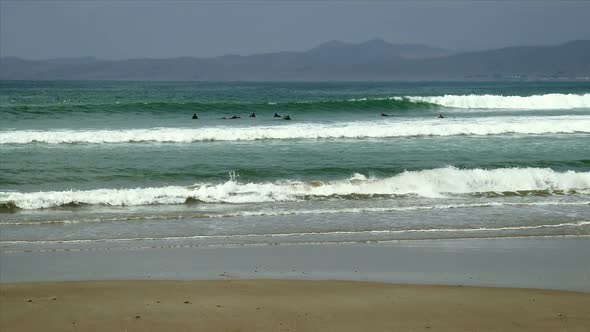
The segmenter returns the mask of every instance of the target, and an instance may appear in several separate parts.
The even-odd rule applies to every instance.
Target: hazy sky
[[[409,2],[395,1],[233,1],[229,2],[189,1],[90,1],[26,1],[0,0],[0,55],[25,57],[30,59],[62,57],[93,56],[110,59],[146,57],[207,56],[226,54],[248,54],[284,50],[305,50],[328,40],[358,42],[378,37],[394,43],[420,43],[452,49],[484,49],[515,45],[553,44],[575,39],[590,39],[590,1],[438,1],[434,2],[422,1]]]

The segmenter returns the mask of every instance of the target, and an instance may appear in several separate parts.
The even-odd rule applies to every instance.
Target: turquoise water
[[[0,82],[0,241],[7,250],[142,245],[187,245],[370,241],[405,239],[556,235],[589,235],[590,227],[590,85],[586,83],[152,83],[125,82]],[[292,117],[288,122],[273,114]]]

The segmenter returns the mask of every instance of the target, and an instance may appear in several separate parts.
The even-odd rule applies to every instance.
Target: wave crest
[[[127,102],[121,103],[117,101],[102,104],[82,103],[70,103],[23,105],[2,105],[1,113],[20,116],[24,113],[40,115],[45,114],[72,112],[76,113],[113,112],[153,112],[188,111],[200,113],[212,112],[217,113],[248,113],[255,112],[271,114],[275,112],[295,112],[299,113],[323,111],[358,111],[389,112],[412,110],[425,110],[441,108],[484,109],[525,109],[556,110],[582,108],[590,108],[590,93],[580,94],[571,94],[552,93],[547,94],[527,96],[477,95],[401,96],[324,100],[283,101],[275,102],[208,102],[198,101],[176,102],[169,101]]]
[[[25,113],[40,115],[54,112],[63,113],[67,112],[74,113],[92,113],[97,111],[113,113],[120,112],[165,112],[179,110],[203,113],[209,112],[216,113],[253,113],[296,112],[301,113],[323,111],[400,111],[418,109],[430,109],[439,107],[431,103],[417,100],[414,101],[404,97],[388,97],[386,98],[370,98],[323,100],[293,101],[283,102],[223,102],[211,103],[194,101],[190,102],[140,102],[93,104],[70,103],[62,104],[36,105],[17,105],[1,109],[3,113],[19,116]]]
[[[451,195],[512,194],[510,195],[531,194],[550,195],[554,193],[566,194],[570,192],[590,192],[590,172],[557,172],[550,169],[534,168],[505,168],[488,170],[482,169],[458,169],[453,167],[416,171],[407,171],[388,178],[366,178],[357,174],[347,180],[302,182],[288,180],[270,183],[240,183],[234,180],[218,184],[204,183],[188,187],[174,186],[155,188],[113,189],[102,189],[82,191],[62,191],[23,193],[15,192],[0,192],[0,203],[24,209],[35,209],[86,204],[95,205],[128,206],[159,204],[181,204],[194,202],[213,203],[251,203],[281,201],[293,201],[313,199],[323,199],[333,197],[348,198],[413,195],[433,198]]]
[[[564,94],[554,93],[550,94],[527,96],[513,96],[491,95],[450,95],[426,97],[415,96],[407,97],[409,101],[429,103],[452,108],[481,109],[527,109],[550,110],[566,109],[585,108],[590,108],[590,92],[582,95],[574,94]]]
[[[107,143],[155,142],[184,143],[207,141],[241,141],[264,140],[352,138],[358,139],[369,138],[382,138],[428,136],[485,135],[520,134],[530,134],[534,135],[545,134],[590,133],[590,116],[553,116],[551,117],[508,117],[412,120],[391,119],[379,121],[345,122],[326,124],[319,123],[244,127],[168,128],[133,129],[115,130],[61,130],[43,131],[21,130],[0,132],[0,144],[17,144],[40,143],[56,144],[71,143],[90,143],[94,144]]]

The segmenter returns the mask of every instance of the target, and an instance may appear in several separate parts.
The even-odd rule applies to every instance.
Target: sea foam
[[[434,96],[426,97],[414,96],[404,97],[411,101],[418,102],[425,102],[453,108],[492,109],[531,109],[546,110],[561,109],[590,108],[590,93],[580,95],[576,94],[564,94],[555,93],[550,94],[527,96],[513,96],[491,95],[454,95]]]
[[[590,116],[533,116],[531,117],[497,117],[429,119],[396,118],[371,121],[340,122],[334,123],[296,123],[285,125],[253,126],[249,127],[231,127],[227,126],[196,128],[169,128],[82,130],[48,130],[44,131],[24,130],[4,131],[0,132],[0,144],[17,144],[40,143],[54,144],[73,143],[89,143],[93,144],[108,143],[156,142],[185,143],[204,141],[234,141],[344,138],[351,139],[426,136],[487,135],[518,134],[549,134],[590,133]]]
[[[417,171],[407,171],[387,178],[370,178],[357,174],[346,180],[304,182],[287,180],[274,182],[256,183],[240,183],[234,179],[223,183],[202,183],[187,187],[173,186],[150,188],[116,189],[101,189],[81,191],[57,191],[24,193],[18,192],[0,192],[0,204],[7,206],[13,206],[24,209],[36,209],[78,204],[121,206],[129,206],[159,204],[182,204],[188,202],[217,203],[251,203],[281,201],[293,201],[337,197],[341,198],[380,195],[412,195],[435,198],[450,195],[469,195],[486,193],[515,194],[537,192],[547,196],[555,192],[563,194],[572,191],[590,193],[590,172],[557,172],[551,169],[539,168],[504,168],[487,170],[483,169],[461,169],[450,167]]]

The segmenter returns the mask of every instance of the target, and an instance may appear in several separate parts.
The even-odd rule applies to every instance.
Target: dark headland
[[[590,81],[590,40],[577,40],[558,45],[542,46],[521,46],[470,52],[459,52],[416,44],[393,44],[380,39],[375,39],[356,44],[337,41],[330,41],[304,52],[283,52],[249,55],[227,55],[209,58],[183,57],[163,59],[150,58],[118,60],[102,60],[91,57],[42,60],[29,60],[13,57],[0,58],[0,80],[125,80],[148,81],[392,81],[400,80],[413,81],[421,80],[444,81],[569,80]]]

